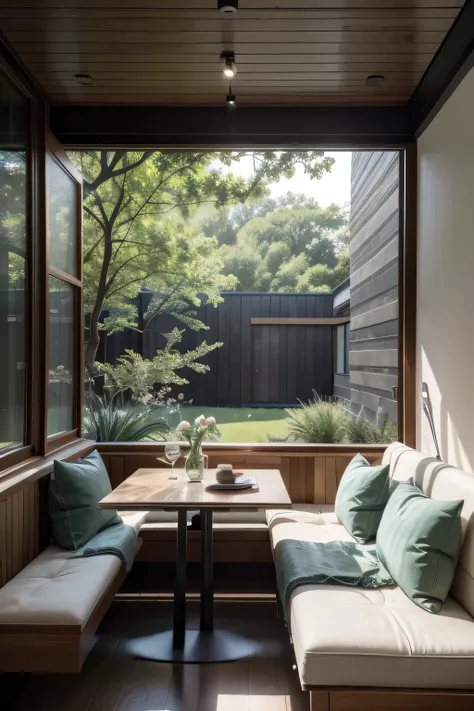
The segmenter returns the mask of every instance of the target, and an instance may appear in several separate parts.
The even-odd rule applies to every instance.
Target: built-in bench
[[[390,465],[390,478],[400,481],[411,479],[431,498],[445,500],[464,499],[462,515],[464,542],[451,591],[439,614],[432,614],[418,606],[397,587],[370,589],[323,585],[307,585],[296,588],[291,595],[287,612],[288,624],[302,688],[310,691],[312,711],[327,711],[334,708],[348,710],[389,708],[393,711],[424,708],[463,711],[474,708],[474,481],[472,475],[428,457],[397,442],[386,450],[383,462]],[[285,538],[319,542],[354,540],[334,513],[314,513],[288,510],[267,512],[272,548]]]
[[[94,442],[80,441],[44,458],[37,458],[0,477],[0,669],[4,671],[78,671],[93,644],[96,629],[125,579],[118,560],[112,556],[72,560],[66,552],[51,546],[47,518],[47,491],[54,458],[72,461],[96,448]],[[226,454],[244,468],[280,467],[292,499],[301,501],[309,497],[308,503],[294,506],[312,511],[328,509],[327,505],[309,503],[334,497],[338,478],[351,454],[348,450],[336,457],[334,453],[301,455],[300,450],[291,461],[286,451],[269,458],[266,452],[245,450],[245,459],[236,452]],[[214,558],[217,563],[272,562],[268,528],[263,511],[217,513],[215,517]],[[147,515],[131,515],[130,522],[140,529],[140,540],[144,542],[135,559],[155,563],[175,561],[176,537],[176,512],[155,512]],[[111,445],[96,445],[99,450],[105,449],[104,456],[113,487],[141,465],[154,466],[159,446],[147,445],[120,445],[118,454],[109,454]],[[191,562],[200,560],[200,530],[189,530],[188,558]],[[222,461],[222,449],[218,448],[212,456]],[[367,455],[379,457],[378,450]]]
[[[82,558],[71,558],[70,553],[51,544],[0,590],[0,669],[5,672],[78,672],[95,641],[96,630],[122,584],[126,574],[117,557],[112,555]],[[121,514],[124,523],[133,527],[138,534],[147,512]]]

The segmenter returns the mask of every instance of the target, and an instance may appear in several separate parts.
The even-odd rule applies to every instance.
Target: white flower
[[[176,429],[178,431],[190,430],[191,428],[191,426],[189,422],[187,421],[183,421],[181,422],[180,422]]]
[[[211,416],[212,417],[208,417],[204,420],[204,424],[208,426],[217,424],[216,423],[216,419],[215,418]]]
[[[203,423],[204,423],[206,418],[202,414],[196,418],[195,421],[196,424],[199,425]]]

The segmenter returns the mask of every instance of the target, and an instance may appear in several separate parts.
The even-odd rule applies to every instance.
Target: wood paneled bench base
[[[53,673],[80,672],[85,659],[96,641],[96,630],[125,580],[126,572],[121,568],[97,604],[86,626],[81,630],[80,626],[68,625],[0,625],[0,669],[4,672],[22,672]]]
[[[348,688],[310,690],[310,711],[474,711],[474,690],[459,691],[449,690],[386,689]]]
[[[273,561],[268,529],[267,525],[243,524],[237,525],[215,524],[213,534],[214,553],[213,557],[214,563],[269,563]],[[176,562],[176,524],[145,524],[140,531],[140,537],[143,541],[143,544],[136,561],[161,563]],[[188,529],[188,549],[187,558],[189,562],[199,562],[201,557],[200,531]]]

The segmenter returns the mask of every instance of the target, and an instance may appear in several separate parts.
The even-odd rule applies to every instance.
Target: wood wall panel
[[[125,104],[224,105],[227,85],[222,78],[221,50],[234,50],[240,70],[232,84],[240,105],[272,105],[398,105],[406,103],[463,5],[463,0],[398,0],[387,7],[378,0],[365,0],[362,7],[353,7],[345,0],[335,0],[323,6],[310,0],[276,2],[269,0],[240,2],[239,13],[220,14],[214,0],[184,0],[180,2],[148,0],[137,5],[130,0],[104,0],[98,5],[95,0],[47,0],[40,2],[4,0],[0,9],[0,28],[53,102],[57,104]],[[366,75],[384,73],[385,79],[380,87],[366,87]],[[90,86],[80,86],[73,78],[74,73],[90,73],[94,83]],[[316,76],[321,69],[326,76]]]
[[[221,461],[230,461],[236,469],[279,469],[293,503],[334,504],[337,489],[344,470],[352,458],[358,451],[356,447],[351,451],[338,454],[335,447],[329,454],[321,453],[306,454],[301,451],[287,452],[243,451],[227,450],[212,451],[212,444],[207,451],[209,458],[209,468],[215,468]],[[102,455],[108,469],[112,484],[115,487],[139,468],[153,468],[161,465],[157,460],[163,447],[159,445],[151,451],[140,451],[139,445],[134,445],[130,452],[120,451],[121,447],[114,453],[112,444],[104,445],[99,444],[98,448]],[[385,446],[359,450],[372,463],[380,463]],[[181,460],[177,466],[183,466]]]
[[[37,457],[19,466],[2,473],[0,477],[0,588],[4,585],[37,556],[50,543],[50,533],[47,512],[47,501],[49,481],[53,466],[54,459],[73,461],[91,451],[95,447],[91,441],[80,440],[58,450],[43,458]],[[116,468],[119,472],[119,462]]]
[[[0,587],[6,583],[38,555],[41,549],[42,542],[40,516],[42,494],[40,481],[34,481],[21,488],[11,495],[0,502]]]

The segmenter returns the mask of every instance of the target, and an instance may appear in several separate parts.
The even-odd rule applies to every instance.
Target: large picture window
[[[28,358],[29,264],[28,193],[28,101],[5,76],[0,73],[0,372],[1,376],[0,391],[0,453],[4,453],[27,443],[28,435],[26,423]]]
[[[221,441],[350,444],[388,442],[397,438],[398,406],[394,395],[398,381],[398,276],[400,155],[398,151],[316,152],[312,151],[166,152],[91,151],[70,154],[85,180],[84,222],[85,364],[88,380],[88,408],[115,409],[114,417],[149,417],[149,409],[168,424],[172,438],[180,420],[192,421],[201,414],[216,418]],[[155,438],[167,437],[157,423]]]

